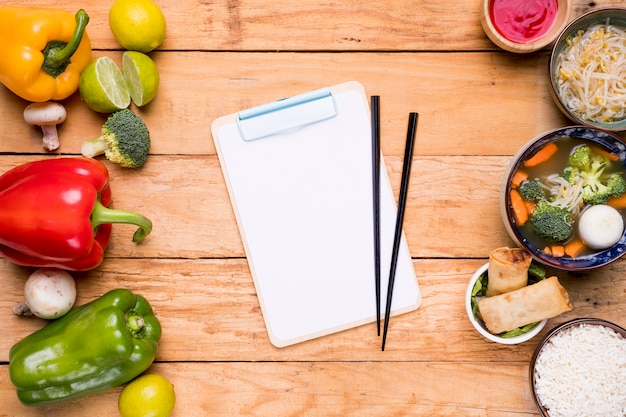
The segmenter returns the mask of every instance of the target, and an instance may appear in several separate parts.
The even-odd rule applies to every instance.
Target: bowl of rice
[[[534,352],[529,369],[530,388],[537,407],[542,417],[623,417],[626,409],[626,330],[616,324],[598,318],[580,318],[563,323],[547,333]]]
[[[549,60],[550,88],[551,94],[558,108],[570,119],[576,123],[588,125],[612,131],[626,131],[626,8],[618,7],[606,7],[593,10],[582,15],[571,21],[563,30],[554,43]]]

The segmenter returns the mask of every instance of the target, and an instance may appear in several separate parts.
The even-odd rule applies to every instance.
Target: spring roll
[[[528,279],[528,270],[532,261],[531,254],[526,250],[519,248],[514,248],[503,247],[492,250],[489,257],[488,276],[488,281],[486,293],[487,297],[506,293],[526,286]]]
[[[480,315],[488,330],[493,334],[499,334],[535,322],[554,317],[560,314],[571,310],[572,306],[567,292],[561,285],[556,276],[552,276],[536,283],[504,294],[484,298],[477,302]]]

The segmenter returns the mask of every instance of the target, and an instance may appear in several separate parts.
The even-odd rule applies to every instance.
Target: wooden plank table
[[[162,373],[174,383],[178,400],[173,416],[462,416],[517,417],[538,415],[529,391],[528,365],[537,340],[512,347],[488,342],[474,331],[465,315],[463,297],[469,277],[495,247],[512,245],[499,216],[498,195],[503,170],[519,146],[543,131],[569,124],[556,108],[548,92],[546,71],[549,50],[526,55],[509,54],[495,47],[483,33],[479,20],[480,0],[325,2],[277,0],[205,1],[194,0],[158,1],[168,21],[167,37],[160,49],[152,53],[163,79],[155,101],[139,111],[152,132],[152,155],[143,169],[127,170],[104,161],[110,170],[115,206],[144,214],[154,222],[154,231],[141,245],[130,242],[131,226],[116,225],[103,265],[93,271],[76,274],[79,305],[121,286],[142,294],[151,301],[164,329],[158,357],[149,372]],[[269,341],[209,128],[214,118],[275,99],[350,80],[362,82],[368,94],[381,95],[382,150],[396,196],[399,187],[407,114],[413,110],[421,113],[404,227],[424,301],[419,310],[391,319],[386,350],[382,352],[374,323],[282,349],[274,348]],[[8,374],[8,351],[14,343],[44,325],[44,320],[14,316],[10,309],[22,300],[24,280],[33,270],[1,260],[2,293],[0,297],[0,416],[116,416],[119,389],[62,405],[29,409],[18,402]],[[577,317],[599,317],[626,326],[626,260],[586,274],[558,274],[573,300],[574,311],[549,321],[542,334],[563,321]],[[49,158],[40,145],[40,131],[21,122],[25,102],[0,86],[0,173],[27,161]],[[56,155],[77,155],[83,140],[97,135],[105,117],[87,109],[76,94],[64,102],[70,115],[60,129],[62,145]],[[95,56],[108,55],[119,62],[122,51],[109,31],[107,15],[111,2],[67,0],[58,6],[69,11],[85,8],[91,17],[88,29]],[[626,5],[626,1],[574,1],[574,14],[606,5]],[[46,5],[34,0],[8,1],[2,4]]]

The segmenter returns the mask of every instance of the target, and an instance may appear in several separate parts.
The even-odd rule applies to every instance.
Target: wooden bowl
[[[553,43],[559,35],[565,26],[569,23],[571,6],[571,0],[557,0],[557,7],[556,17],[552,25],[548,31],[539,38],[526,42],[517,42],[509,39],[501,34],[496,27],[492,19],[491,6],[495,0],[484,0],[482,5],[481,14],[481,23],[484,31],[491,41],[499,47],[507,51],[515,53],[528,53],[537,51]]]

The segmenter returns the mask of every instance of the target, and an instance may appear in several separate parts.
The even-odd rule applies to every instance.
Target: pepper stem
[[[94,229],[103,224],[120,223],[137,225],[140,228],[133,234],[133,242],[138,242],[144,239],[152,231],[152,222],[142,215],[128,211],[118,210],[114,210],[106,207],[99,201],[96,202],[91,215],[91,222]]]
[[[46,73],[53,77],[56,77],[63,73],[69,64],[71,58],[78,48],[82,40],[85,29],[89,21],[89,17],[85,10],[81,9],[75,14],[76,27],[70,39],[67,43],[62,41],[50,41],[42,52],[44,56],[44,62],[42,68]]]
[[[145,329],[145,321],[143,317],[139,314],[133,310],[129,310],[125,316],[128,329],[133,337],[138,338],[144,337]]]

